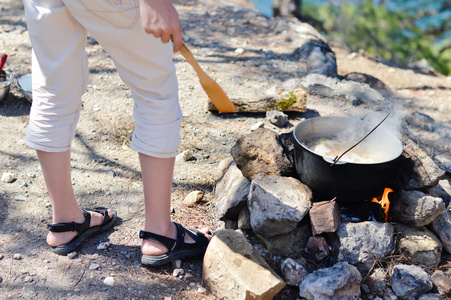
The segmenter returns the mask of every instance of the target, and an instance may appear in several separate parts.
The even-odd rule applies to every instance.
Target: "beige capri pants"
[[[180,127],[182,115],[178,100],[178,88],[175,67],[172,60],[172,45],[163,43],[152,35],[146,34],[141,26],[139,15],[139,0],[24,0],[25,12],[29,34],[33,50],[32,63],[33,100],[26,140],[27,145],[38,150],[49,152],[63,152],[70,149],[81,110],[81,98],[86,90],[88,79],[87,56],[85,50],[88,31],[111,56],[121,78],[130,89],[134,100],[134,112],[135,125],[131,146],[135,150],[146,155],[162,158],[177,156],[180,139]]]

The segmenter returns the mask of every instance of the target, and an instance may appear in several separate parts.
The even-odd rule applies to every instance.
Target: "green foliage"
[[[294,92],[295,91],[290,91],[290,92],[283,96],[277,103],[278,106],[283,110],[291,108],[291,107],[296,101],[296,96]]]
[[[415,22],[415,16],[402,11],[390,10],[385,6],[375,5],[372,0],[361,0],[353,3],[341,1],[341,3],[329,2],[320,6],[311,3],[303,5],[303,12],[310,17],[321,20],[325,33],[329,39],[338,39],[343,42],[353,51],[364,49],[374,55],[379,55],[384,58],[391,59],[403,64],[416,61],[424,58],[439,72],[446,75],[451,74],[451,51],[444,51],[438,55],[440,45],[433,42],[437,39],[431,34],[427,34],[426,29],[421,30]],[[450,43],[451,39],[441,38],[442,43]]]

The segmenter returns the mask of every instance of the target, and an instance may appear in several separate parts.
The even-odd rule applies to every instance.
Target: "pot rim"
[[[367,124],[374,127],[375,125],[367,121],[364,121],[358,118],[349,117],[333,116],[321,116],[319,117],[315,117],[304,120],[298,123],[293,130],[293,135],[295,140],[297,144],[312,154],[316,156],[321,158],[327,162],[332,164],[334,158],[329,156],[324,155],[324,156],[317,153],[313,151],[309,148],[303,143],[299,141],[296,135],[297,128],[306,122],[311,122],[317,119],[329,119],[346,120],[350,120]],[[403,150],[403,146],[401,140],[397,137],[390,131],[383,127],[380,127],[376,130],[383,130],[387,134],[391,136],[399,145],[399,151],[397,152],[395,157],[382,161],[372,163],[364,162],[358,162],[338,161],[333,165],[343,165],[347,164],[356,165],[379,165],[387,163],[392,161],[398,158],[402,154]]]

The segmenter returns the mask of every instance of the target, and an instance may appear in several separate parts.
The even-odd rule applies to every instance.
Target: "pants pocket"
[[[133,28],[139,18],[139,0],[80,0],[81,4],[85,7],[87,11],[98,17],[115,27],[119,29],[128,29]]]

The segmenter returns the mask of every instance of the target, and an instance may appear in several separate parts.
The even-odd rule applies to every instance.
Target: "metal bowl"
[[[11,72],[7,71],[3,71],[0,75],[0,103],[4,102],[7,98],[9,94],[11,84],[15,77]]]
[[[17,83],[21,91],[24,96],[28,101],[32,102],[32,78],[31,74],[27,74],[22,76],[17,80]]]

